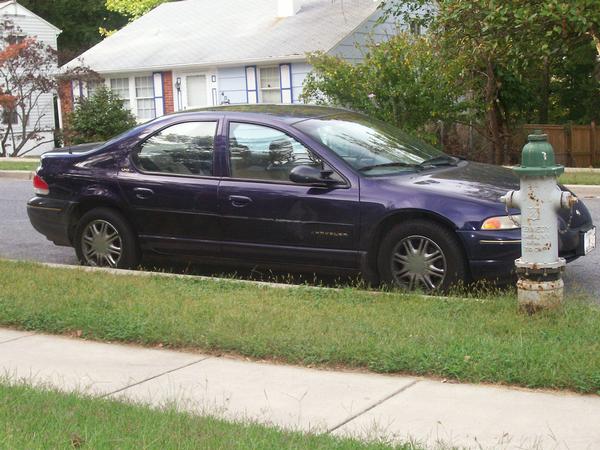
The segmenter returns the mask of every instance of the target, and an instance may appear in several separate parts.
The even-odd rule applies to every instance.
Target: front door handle
[[[252,199],[249,197],[243,196],[231,195],[230,197],[229,195],[229,200],[234,207],[242,207],[246,206],[251,203],[252,203]]]
[[[133,190],[135,194],[138,199],[146,199],[154,195],[154,191],[151,189],[145,188],[141,188],[137,187],[139,188],[134,188]]]

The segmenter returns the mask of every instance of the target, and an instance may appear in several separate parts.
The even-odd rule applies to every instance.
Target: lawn
[[[141,406],[100,399],[95,399],[51,391],[43,391],[24,386],[0,385],[0,448],[7,449],[107,449],[111,448],[126,449],[293,449],[377,449],[392,448],[382,444],[366,444],[353,440],[283,431],[255,424],[230,423],[215,418],[194,416],[177,410],[173,407],[156,410]],[[397,448],[415,448],[406,446]]]
[[[16,159],[12,160],[0,159],[0,170],[13,170],[32,171],[36,170],[40,163],[39,160],[28,160]]]
[[[560,177],[559,182],[563,184],[586,185],[600,185],[600,173],[596,172],[570,172],[564,174]]]
[[[265,358],[294,364],[362,368],[377,372],[429,375],[471,382],[486,382],[565,389],[600,394],[600,309],[580,299],[570,299],[561,310],[530,316],[520,314],[514,294],[495,295],[486,299],[432,298],[396,293],[377,294],[354,289],[330,290],[310,288],[273,288],[228,281],[127,276],[49,268],[30,263],[0,261],[0,326],[62,334],[76,334],[88,339],[128,342],[151,346],[192,349],[200,352],[229,353],[255,358]]]

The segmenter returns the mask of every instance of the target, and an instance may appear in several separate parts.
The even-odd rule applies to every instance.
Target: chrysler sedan
[[[285,106],[249,105],[212,108],[165,116],[139,126],[103,144],[66,148],[44,155],[34,179],[35,197],[28,202],[28,214],[33,226],[55,244],[74,247],[81,264],[122,268],[137,267],[143,254],[154,253],[180,259],[269,266],[294,271],[361,273],[367,281],[423,291],[445,290],[457,282],[504,278],[512,274],[514,260],[520,255],[519,211],[507,211],[498,198],[509,190],[518,188],[518,182],[510,170],[451,157],[391,126],[347,110],[310,106]],[[591,216],[582,202],[560,217],[560,255],[571,261],[584,254],[583,235],[592,228]]]

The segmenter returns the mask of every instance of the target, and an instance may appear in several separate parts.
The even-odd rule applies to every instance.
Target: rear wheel
[[[124,268],[131,268],[138,265],[140,258],[136,237],[130,226],[120,213],[108,208],[96,208],[83,215],[79,222],[75,238],[75,248],[80,264],[99,267]]]
[[[420,220],[415,220],[393,227],[382,240],[378,257],[378,267],[382,282],[387,285],[397,287],[411,291],[418,290],[425,292],[446,291],[455,284],[466,281],[466,262],[460,245],[454,233],[446,228],[432,221]]]

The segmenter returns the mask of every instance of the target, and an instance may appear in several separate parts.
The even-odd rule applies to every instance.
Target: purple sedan
[[[270,266],[288,270],[360,272],[367,281],[423,291],[446,290],[455,283],[483,279],[500,279],[509,276],[520,251],[519,211],[508,213],[498,198],[509,190],[518,188],[518,181],[509,170],[451,157],[391,126],[350,111],[313,106],[249,105],[213,108],[165,116],[139,126],[103,144],[70,147],[44,155],[34,181],[36,196],[28,202],[28,213],[33,226],[55,244],[74,247],[81,264],[122,268],[136,267],[144,253],[156,253],[176,258]],[[584,254],[582,234],[593,227],[590,215],[581,201],[572,212],[560,217],[560,255],[571,261]]]

